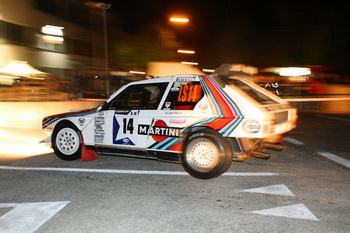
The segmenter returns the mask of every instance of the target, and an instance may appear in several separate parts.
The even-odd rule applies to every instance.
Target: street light
[[[95,8],[98,8],[102,10],[103,19],[104,29],[104,42],[105,52],[104,50],[105,55],[105,59],[106,85],[106,97],[108,98],[110,94],[109,90],[110,88],[109,72],[108,61],[108,49],[107,30],[107,25],[106,12],[111,6],[111,4],[100,2],[91,1],[87,1],[86,3],[85,1],[85,5]]]
[[[193,65],[197,66],[198,64],[198,62],[193,62],[183,61],[180,63],[189,65]]]
[[[172,22],[185,23],[189,22],[189,19],[187,18],[173,17],[171,17],[170,20]]]
[[[189,22],[189,19],[187,17],[179,16],[174,16],[170,18],[170,22],[178,24],[185,24]],[[195,54],[195,51],[193,50],[178,49],[177,52],[183,54],[191,54],[191,55]],[[182,64],[197,65],[199,64],[196,62],[191,62],[183,61]]]
[[[181,49],[177,50],[178,53],[189,54],[195,54],[195,51],[191,50],[186,50]]]

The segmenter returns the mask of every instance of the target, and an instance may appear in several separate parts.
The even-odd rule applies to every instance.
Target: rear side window
[[[153,83],[155,84],[138,85],[134,85],[130,86],[112,100],[109,109],[125,109],[140,110],[144,109],[155,110],[158,106],[168,84],[169,83]]]
[[[227,85],[228,84],[229,86],[233,85],[239,88],[247,94],[256,101],[262,104],[264,104],[279,103],[277,102],[268,96],[261,92],[257,89],[240,80],[234,79],[228,79]]]
[[[163,110],[193,110],[196,104],[202,99],[203,95],[203,90],[201,85],[200,82],[196,81],[178,81],[174,82],[162,107]]]

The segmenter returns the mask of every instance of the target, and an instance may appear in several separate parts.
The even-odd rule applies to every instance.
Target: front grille
[[[275,114],[275,124],[280,124],[285,122],[288,121],[288,111],[281,111],[283,112],[279,112]]]

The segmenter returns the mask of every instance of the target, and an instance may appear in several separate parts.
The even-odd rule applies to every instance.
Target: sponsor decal
[[[173,124],[185,124],[187,122],[186,119],[170,119],[170,123]]]
[[[113,138],[113,144],[126,145],[135,145],[134,141],[136,141],[135,135],[134,132],[134,118],[130,117],[126,117],[124,118],[117,114],[115,114],[113,118],[113,134],[112,132]],[[138,114],[138,111],[128,111],[129,115]]]
[[[183,113],[179,111],[168,111],[170,112],[165,112],[166,115],[182,115]]]
[[[127,138],[123,138],[115,141],[115,144],[126,145],[136,145],[129,139],[131,138],[125,137]]]
[[[177,91],[178,90],[180,89],[178,87],[183,84],[186,84],[188,82],[181,82],[178,81],[174,82],[174,87],[177,87]]]
[[[85,119],[83,118],[79,118],[78,121],[81,127],[82,126],[83,126],[85,122]]]
[[[175,80],[177,81],[180,82],[178,81],[183,82],[189,82],[198,81],[198,78],[196,77],[179,77]]]
[[[181,133],[180,132],[181,129],[179,128],[172,127],[168,127],[166,123],[162,120],[157,120],[154,124],[153,126],[147,125],[139,125],[138,128],[138,134],[143,135],[151,135],[153,139],[157,142],[160,142],[164,140],[168,137],[179,137]]]
[[[197,132],[195,133],[193,133],[193,134],[189,136],[189,140],[193,140],[191,139],[198,137],[203,137],[204,135],[204,133],[202,132],[198,132],[200,133]]]
[[[244,121],[242,126],[244,131],[247,133],[253,134],[258,133],[261,127],[261,126],[257,120],[248,120]]]
[[[139,110],[117,110],[116,109],[115,114],[124,115],[131,115],[135,116],[139,115]]]
[[[117,110],[116,109],[115,114],[128,115],[128,113],[132,110]]]
[[[207,112],[208,108],[208,105],[206,104],[201,104],[200,106],[199,104],[199,108],[202,113],[203,113]]]
[[[94,133],[94,142],[97,143],[103,143],[104,141],[105,129],[104,131],[105,122],[104,113],[102,112],[100,112],[96,118],[95,116],[94,126],[95,124]]]
[[[171,110],[171,107],[170,109],[171,105],[171,102],[165,102],[163,109],[164,110]]]

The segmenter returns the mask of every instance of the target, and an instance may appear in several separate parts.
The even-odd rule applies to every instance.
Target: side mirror
[[[106,101],[102,103],[99,107],[99,111],[102,110],[108,110],[109,106],[108,108],[108,104]]]

